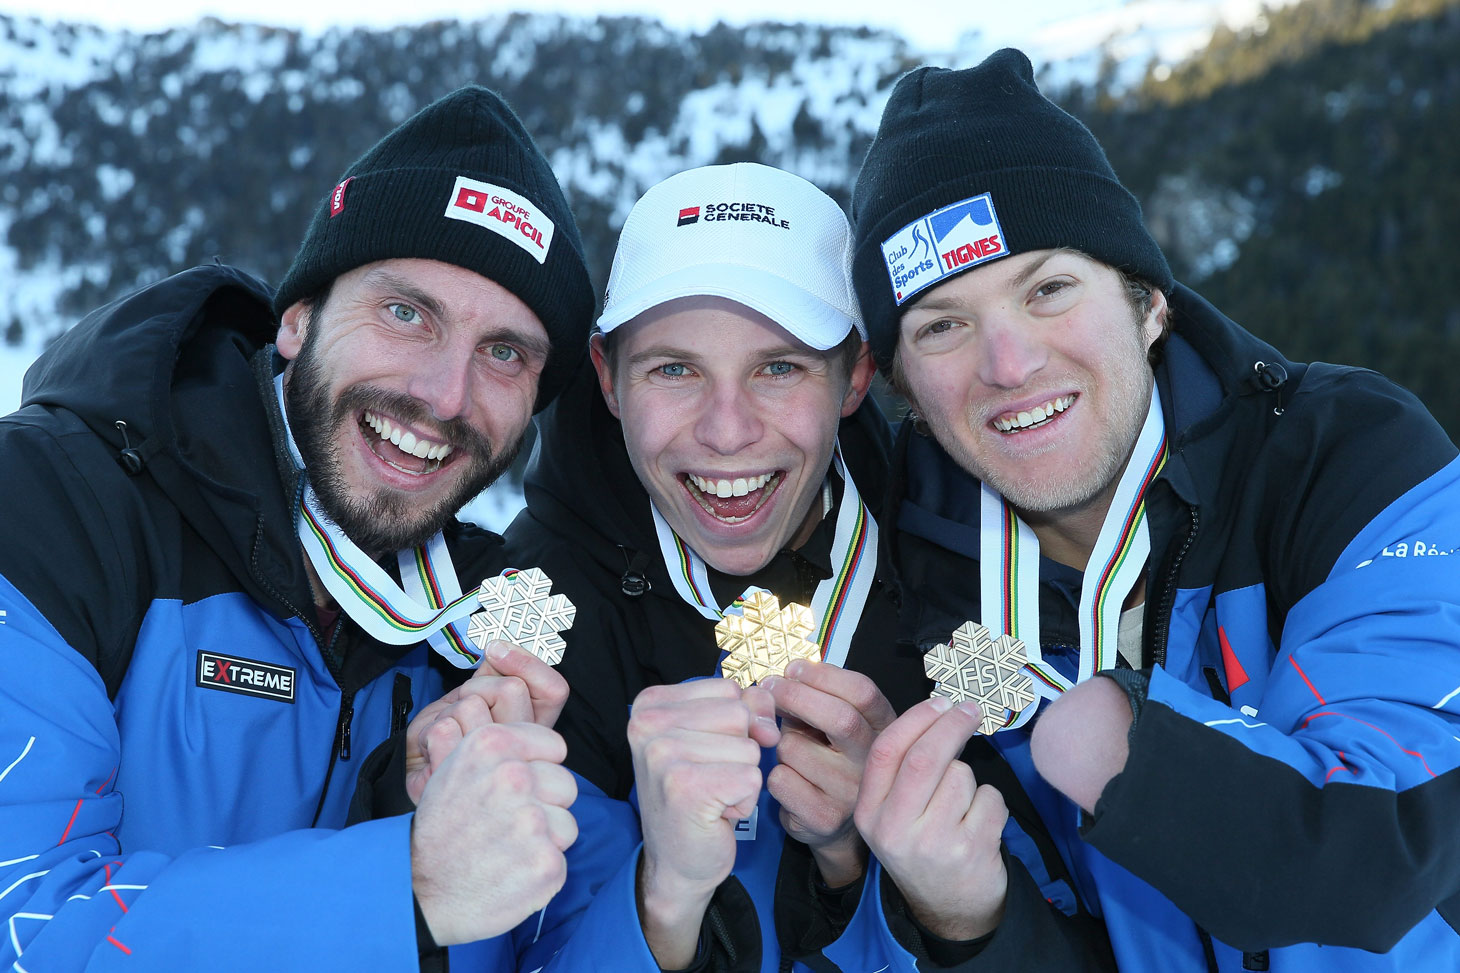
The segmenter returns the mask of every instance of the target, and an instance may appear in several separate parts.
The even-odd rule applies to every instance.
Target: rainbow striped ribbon
[[[477,589],[463,594],[444,539],[440,531],[420,547],[397,552],[401,585],[353,542],[322,510],[312,485],[307,479],[297,518],[297,533],[306,554],[325,588],[344,612],[371,637],[390,645],[407,645],[427,639],[435,650],[458,667],[471,668],[481,657],[465,636],[463,621],[477,606]],[[283,375],[274,380],[290,452],[298,469],[305,469],[289,428],[283,393]]]
[[[1153,383],[1148,411],[1132,454],[1121,477],[1086,567],[1081,589],[1079,620],[1081,645],[1077,678],[1072,682],[1042,659],[1039,635],[1039,542],[1032,528],[1020,520],[1010,504],[988,485],[981,485],[980,589],[985,625],[995,637],[1007,633],[1023,641],[1029,661],[1027,667],[1039,695],[1053,699],[1073,685],[1115,665],[1122,602],[1141,577],[1151,547],[1145,514],[1144,493],[1162,470],[1168,454],[1163,417],[1156,388]],[[1010,727],[1026,724],[1037,708],[1037,702],[1017,715]]]
[[[809,609],[818,621],[815,639],[822,648],[823,661],[843,666],[875,574],[878,526],[857,491],[844,462],[838,443],[833,452],[833,465],[844,481],[844,493],[837,515],[832,550],[833,576],[818,584]],[[661,550],[671,580],[682,599],[711,621],[719,622],[724,612],[716,605],[709,585],[708,570],[704,560],[678,537],[651,500],[650,505]]]

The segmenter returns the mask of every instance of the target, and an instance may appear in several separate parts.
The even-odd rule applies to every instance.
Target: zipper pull
[[[351,727],[353,715],[353,693],[349,693],[344,696],[342,702],[337,734],[339,741],[338,758],[342,760],[349,760],[351,756]]]
[[[412,708],[411,685],[410,677],[398,671],[395,675],[392,691],[392,716],[390,728],[391,736],[407,727],[409,714]]]

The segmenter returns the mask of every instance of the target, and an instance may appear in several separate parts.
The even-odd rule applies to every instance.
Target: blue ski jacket
[[[1105,922],[1120,971],[1351,972],[1460,970],[1460,556],[1460,465],[1453,445],[1416,398],[1369,370],[1289,361],[1180,285],[1171,298],[1175,328],[1155,372],[1171,454],[1146,499],[1152,541],[1142,635],[1148,678],[1131,680],[1138,709],[1127,762],[1089,817],[1043,782],[1029,760],[1029,728],[998,732],[991,739],[1030,795],[1075,881],[1077,894]],[[979,486],[933,442],[904,428],[897,448],[898,480],[884,537],[902,598],[900,637],[926,651],[966,620],[979,618]],[[1041,564],[1041,652],[1073,678],[1078,650],[1078,574],[1046,561]],[[847,932],[897,943],[878,900],[869,894]],[[1002,928],[954,969],[1008,968]],[[908,954],[890,970],[914,969]]]
[[[342,616],[327,640],[316,616],[294,523],[300,482],[280,447],[280,420],[271,382],[279,363],[268,346],[276,327],[266,286],[231,268],[210,265],[179,274],[97,311],[55,342],[27,374],[22,409],[0,420],[0,658],[0,965],[19,971],[135,969],[290,970],[419,968],[407,815],[343,828],[361,758],[442,690],[440,665],[424,643],[404,649],[375,643]],[[464,582],[501,571],[499,539],[463,524],[449,539]]]

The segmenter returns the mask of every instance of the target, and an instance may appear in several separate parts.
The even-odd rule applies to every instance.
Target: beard
[[[289,427],[323,511],[355,544],[372,556],[422,545],[453,520],[458,511],[510,467],[521,445],[521,439],[496,452],[488,438],[461,418],[438,422],[423,403],[407,395],[364,384],[349,387],[333,402],[314,344],[318,328],[310,328],[285,388]],[[451,493],[422,510],[417,499],[384,487],[358,496],[347,482],[339,460],[339,434],[346,424],[358,424],[366,410],[436,429],[452,449],[448,463],[460,469]],[[366,435],[376,435],[366,427]]]

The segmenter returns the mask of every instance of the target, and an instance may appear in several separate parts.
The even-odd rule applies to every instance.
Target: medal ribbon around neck
[[[845,465],[838,443],[833,452],[834,467],[844,481],[844,492],[835,527],[831,561],[834,575],[818,584],[809,609],[818,622],[812,638],[821,646],[822,660],[843,666],[875,573],[878,526],[860,496]],[[671,580],[682,599],[711,621],[718,622],[725,612],[713,601],[706,563],[676,535],[651,499],[650,506],[660,546]]]
[[[1079,608],[1080,652],[1077,679],[1073,683],[1041,658],[1039,635],[1039,543],[1033,529],[1023,522],[1004,498],[985,484],[981,485],[981,604],[985,606],[983,624],[996,636],[1007,633],[1023,642],[1029,661],[1027,666],[1039,694],[1051,699],[1101,670],[1115,666],[1119,618],[1123,601],[1142,574],[1150,549],[1149,529],[1145,516],[1144,493],[1160,472],[1168,455],[1164,422],[1156,388],[1153,383],[1148,411],[1132,455],[1121,477],[1084,572]],[[1038,706],[1027,706],[1009,726],[1026,724]]]
[[[352,620],[374,639],[390,645],[407,645],[427,639],[432,648],[459,668],[472,668],[481,658],[466,636],[466,617],[477,607],[477,590],[463,594],[441,531],[420,546],[396,552],[402,583],[398,584],[325,515],[305,470],[306,483],[297,518],[297,536],[325,588]],[[291,455],[299,471],[305,468],[289,427],[281,374],[274,379]]]

